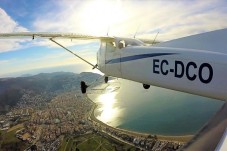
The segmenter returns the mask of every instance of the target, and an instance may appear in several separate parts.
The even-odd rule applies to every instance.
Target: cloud
[[[67,19],[68,23],[61,22],[60,24],[57,20],[60,16],[60,18],[65,16],[66,18],[68,11],[67,11],[59,13],[58,12],[47,10],[51,12],[40,12],[39,14],[35,13],[35,18],[33,23],[33,27],[32,31],[51,32],[72,32],[71,28],[67,26],[70,25],[70,19]],[[45,46],[51,48],[55,48],[60,47],[47,39],[40,39],[38,38],[33,41],[31,39],[25,38],[15,38],[11,39],[6,38],[8,39],[0,39],[0,53],[3,52],[13,51],[34,46]],[[1,8],[0,9],[0,18],[1,22],[0,27],[0,33],[21,32],[28,32],[28,29],[20,25],[11,17],[6,13],[6,11]],[[95,41],[78,41],[69,39],[65,40],[57,39],[60,43],[67,47],[76,45],[87,44],[93,43]],[[46,5],[50,5],[51,4],[45,3]],[[40,8],[40,10],[46,10],[41,8]],[[57,8],[57,5],[59,2],[56,5]],[[57,9],[58,10],[61,8]],[[47,16],[45,17],[42,16]]]
[[[174,39],[180,37],[198,33],[227,27],[227,21],[225,16],[227,9],[222,1],[175,1],[174,3],[171,1],[147,1],[143,3],[138,2],[137,4],[129,2],[127,8],[131,15],[130,24],[124,24],[125,28],[124,30],[129,29],[129,32],[137,28],[133,27],[133,19],[135,24],[140,24],[140,28],[138,32],[138,36],[143,36],[147,37],[154,38],[158,30],[160,32],[158,38],[162,40],[167,40]]]
[[[203,1],[199,1],[195,0],[191,1],[167,1],[163,0],[157,1],[105,1],[101,0],[91,1],[76,1],[74,2],[65,0],[67,1],[57,1],[59,10],[54,10],[43,16],[39,16],[34,22],[33,26],[36,31],[49,31],[72,32],[100,35],[106,35],[109,27],[109,35],[120,36],[133,36],[139,26],[138,36],[153,38],[157,32],[153,31],[160,31],[159,38],[162,40],[167,40],[202,32],[223,28],[227,26],[227,20],[225,16],[227,11],[226,2],[219,0],[215,1],[211,0]]]
[[[106,35],[108,33],[113,36],[126,36],[133,37],[138,28],[137,35],[138,38],[144,38],[153,39],[159,30],[159,34],[157,39],[162,41],[174,39],[185,36],[207,31],[223,28],[227,27],[227,18],[225,17],[227,12],[226,2],[221,0],[213,0],[199,1],[195,0],[191,1],[167,1],[163,0],[157,1],[106,1],[102,0],[90,1],[73,1],[64,0],[60,1],[45,2],[45,6],[40,6],[38,10],[43,10],[43,12],[35,13],[31,27],[31,31],[44,32],[64,32],[97,35]],[[21,26],[8,15],[4,10],[0,8],[0,18],[1,22],[0,27],[0,32],[11,32],[28,31],[26,28]],[[21,40],[7,40],[7,43],[0,41],[1,46],[0,51],[2,52],[19,49],[24,45]],[[58,47],[57,45],[47,40],[36,40],[29,44],[32,46],[48,46],[49,48]],[[68,47],[80,44],[88,44],[93,43],[90,41],[76,41],[70,42],[70,40],[64,40],[60,43]],[[55,9],[45,9],[50,8],[53,2]]]
[[[0,27],[0,32],[22,32],[27,31],[27,29],[19,25],[18,24],[18,23],[13,20],[1,7],[0,10],[0,18],[1,22]]]
[[[22,32],[29,31],[26,28],[21,26],[15,21],[1,8],[0,9],[0,21],[1,19],[0,28],[0,33],[15,32]],[[24,40],[13,39],[9,40],[1,39],[0,44],[0,52],[12,51],[13,50],[18,49],[23,46],[20,44],[26,41]]]
[[[0,60],[0,64],[1,66],[11,61],[9,60]]]

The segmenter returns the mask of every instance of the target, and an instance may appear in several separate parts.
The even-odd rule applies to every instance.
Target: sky
[[[18,0],[0,0],[0,33],[11,32],[53,32],[76,33],[89,35],[102,36],[108,35],[113,36],[133,37],[136,32],[136,38],[154,39],[155,35],[159,32],[157,39],[159,41],[166,41],[186,36],[227,27],[227,0],[163,0],[142,0],[144,1],[136,0],[73,0]],[[14,76],[18,76],[29,73],[34,74],[41,72],[68,71],[78,73],[86,71],[92,72],[96,72],[89,66],[47,39],[26,39],[0,39],[0,77]],[[99,41],[78,41],[70,40],[57,40],[63,44],[89,61],[96,65],[96,54],[99,48]]]

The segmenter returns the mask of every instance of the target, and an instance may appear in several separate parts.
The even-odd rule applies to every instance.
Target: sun
[[[84,5],[82,10],[79,14],[81,18],[80,23],[83,27],[89,34],[96,35],[106,35],[106,34],[111,26],[115,26],[121,22],[123,21],[126,16],[126,14],[122,8],[121,3],[121,1],[111,1],[101,0],[97,0],[95,1],[89,1]]]

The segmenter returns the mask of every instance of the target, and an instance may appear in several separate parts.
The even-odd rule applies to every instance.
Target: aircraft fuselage
[[[98,53],[104,55],[98,57],[104,59],[101,63],[99,59],[99,66],[101,71],[107,76],[112,76],[135,81],[145,84],[157,86],[179,91],[185,92],[198,95],[222,100],[226,100],[227,94],[227,81],[222,79],[224,79],[227,77],[227,55],[222,53],[209,51],[178,48],[174,48],[139,46],[126,46],[122,48],[113,48],[109,51],[106,43],[105,51]]]

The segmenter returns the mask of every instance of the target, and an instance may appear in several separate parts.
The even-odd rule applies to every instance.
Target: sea
[[[88,97],[99,106],[95,109],[95,115],[98,119],[107,124],[111,126],[119,128],[143,133],[147,133],[151,134],[171,136],[192,135],[197,133],[221,107],[224,103],[222,101],[216,100],[194,95],[162,88],[151,86],[147,91],[143,88],[141,83],[120,79],[115,79],[106,84],[101,84],[93,88],[88,91]]]

